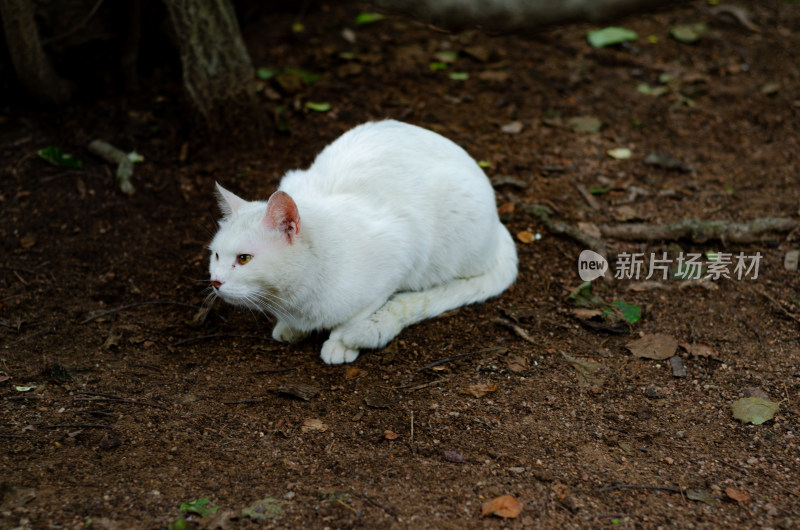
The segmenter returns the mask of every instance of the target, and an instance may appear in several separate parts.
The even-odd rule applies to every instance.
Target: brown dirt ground
[[[712,289],[629,290],[632,280],[599,281],[595,289],[608,301],[622,299],[645,308],[645,316],[624,336],[579,326],[564,295],[579,283],[576,264],[581,245],[551,232],[519,206],[503,216],[513,234],[527,229],[544,237],[533,243],[519,242],[520,277],[511,291],[495,299],[410,327],[385,352],[364,352],[353,366],[326,366],[317,358],[323,335],[293,346],[270,341],[271,324],[244,311],[218,304],[202,326],[190,325],[196,308],[175,304],[141,305],[84,322],[94,312],[152,300],[200,306],[206,277],[206,244],[217,213],[212,191],[215,179],[247,197],[267,197],[286,169],[308,165],[319,150],[348,128],[366,120],[394,117],[434,129],[464,146],[475,158],[490,161],[489,176],[522,178],[526,187],[498,185],[498,204],[544,202],[566,222],[615,223],[629,205],[638,218],[655,224],[697,217],[741,221],[764,216],[799,217],[800,13],[796,3],[773,0],[746,5],[757,32],[701,2],[618,21],[641,35],[636,44],[593,50],[583,38],[589,26],[572,25],[528,36],[488,36],[474,30],[452,35],[399,17],[356,28],[352,22],[363,6],[314,9],[303,18],[305,33],[291,34],[292,13],[268,15],[244,27],[257,66],[305,68],[323,77],[289,96],[270,80],[261,100],[268,109],[285,104],[290,134],[270,130],[265,150],[219,149],[191,140],[177,83],[157,83],[138,96],[108,96],[53,112],[5,106],[0,117],[0,238],[2,242],[0,314],[2,528],[163,528],[179,517],[179,504],[205,496],[225,514],[203,527],[557,527],[799,527],[800,521],[798,274],[784,271],[783,255],[797,245],[798,233],[772,234],[753,244],[612,241],[612,252],[641,252],[722,250],[764,255],[757,280],[718,280]],[[711,345],[717,359],[680,354],[688,376],[674,378],[669,362],[635,359],[624,345],[641,334],[658,332]],[[97,136],[147,157],[136,169],[134,197],[118,193],[108,165],[86,152],[85,145]],[[730,404],[756,386],[781,405],[775,418],[758,427],[733,419]],[[524,505],[518,518],[480,517],[483,502],[509,493]],[[84,160],[82,171],[53,167],[35,156],[37,149],[54,144]],[[669,26],[705,21],[710,29],[703,41],[689,46],[668,38]],[[687,173],[643,165],[643,157],[652,151],[667,152],[695,168]],[[595,115],[605,124],[598,134],[579,134],[558,125],[560,118]],[[466,82],[428,68],[440,49],[462,52],[448,71],[469,72]],[[586,383],[561,354],[600,363],[604,379]],[[241,517],[241,509],[269,496],[276,500],[264,522]],[[663,72],[679,80],[660,98],[635,91],[640,82],[656,86]],[[279,386],[315,386],[320,392],[307,402],[276,391]],[[611,187],[592,209],[575,188]],[[473,384],[495,384],[498,390],[478,399],[460,392]],[[512,319],[534,338],[529,344],[496,319]],[[633,149],[631,160],[613,160],[604,153],[615,146]],[[328,114],[307,111],[304,101],[331,102]],[[503,133],[501,126],[516,120],[524,126],[518,134]],[[340,36],[344,26],[354,29],[358,41],[351,45]],[[727,497],[729,487],[748,494],[741,503]],[[709,494],[708,503],[690,499],[690,489]],[[602,490],[617,483],[655,488]],[[454,356],[434,369],[425,365]]]

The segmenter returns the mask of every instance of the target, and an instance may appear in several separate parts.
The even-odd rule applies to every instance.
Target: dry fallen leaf
[[[277,392],[281,394],[288,395],[307,401],[311,399],[319,393],[320,389],[310,385],[302,384],[289,384],[285,385],[282,385],[277,388]]]
[[[25,249],[31,248],[36,245],[37,239],[36,234],[29,233],[20,238],[20,246]]]
[[[467,460],[459,452],[452,450],[446,450],[443,454],[445,459],[450,462],[455,463],[463,463]]]
[[[346,369],[345,375],[346,379],[353,379],[358,376],[361,372],[362,370],[359,368],[352,366],[351,366]]]
[[[529,231],[525,230],[518,233],[517,236],[520,241],[524,243],[531,243],[536,240],[535,239],[535,234]]]
[[[489,393],[494,392],[498,390],[498,385],[491,383],[479,383],[461,389],[458,393],[470,395],[474,397],[479,398],[484,396]]]
[[[388,440],[394,440],[400,437],[400,434],[398,434],[392,431],[387,429],[384,433],[384,438]]]
[[[633,353],[635,357],[659,360],[663,360],[673,356],[677,349],[678,345],[676,340],[670,336],[663,334],[648,334],[637,340],[629,343],[625,346]]]
[[[515,204],[510,202],[504,204],[497,208],[498,215],[503,215],[513,213],[515,210]]]
[[[528,364],[527,359],[521,356],[512,356],[507,359],[507,363],[509,370],[515,373],[519,373],[524,372],[527,368]]]
[[[487,502],[482,505],[481,514],[483,516],[493,515],[504,518],[515,518],[522,512],[522,504],[511,495],[503,495]]]
[[[301,430],[303,433],[314,432],[322,432],[326,431],[328,427],[319,419],[311,418],[307,418],[303,423]]]
[[[717,354],[711,346],[701,343],[689,343],[683,342],[679,345],[691,355],[697,357],[705,357],[714,359],[717,358]]]
[[[728,487],[725,490],[727,497],[739,503],[743,503],[750,500],[750,495],[743,491]]]
[[[603,311],[598,309],[578,308],[574,308],[573,311],[574,315],[579,318],[588,320],[593,318],[602,316]]]

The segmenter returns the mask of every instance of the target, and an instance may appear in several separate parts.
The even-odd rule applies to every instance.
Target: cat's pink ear
[[[231,192],[225,189],[218,183],[216,183],[216,191],[219,205],[222,212],[225,217],[233,215],[243,206],[247,204],[247,202]]]
[[[300,228],[300,219],[298,210],[295,202],[289,195],[281,191],[276,191],[270,198],[267,205],[267,211],[263,222],[271,229],[279,231],[286,235],[290,243],[292,243]]]

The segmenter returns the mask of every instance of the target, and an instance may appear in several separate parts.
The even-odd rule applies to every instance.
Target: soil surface
[[[798,219],[800,200],[800,10],[794,2],[772,1],[715,7],[703,1],[616,21],[640,35],[633,43],[593,49],[584,38],[590,25],[572,25],[530,35],[492,36],[474,30],[451,34],[402,17],[355,25],[365,6],[315,7],[303,16],[272,12],[244,25],[243,31],[256,66],[319,73],[317,81],[293,73],[265,80],[258,97],[273,119],[261,149],[219,147],[198,141],[184,109],[179,79],[155,75],[142,94],[99,96],[56,111],[7,106],[0,115],[0,345],[0,528],[251,528],[679,527],[796,528],[800,525],[800,277],[784,268],[784,255],[798,246],[798,231],[768,232],[748,242],[663,235],[651,241],[625,241],[601,235],[609,249],[610,271],[592,287],[606,303],[579,312],[567,296],[579,285],[578,256],[586,246],[546,225],[526,205],[547,205],[554,219],[593,233],[600,225],[660,224],[695,218],[743,222],[766,216]],[[207,245],[218,214],[212,187],[216,180],[246,198],[267,198],[287,169],[308,166],[324,146],[357,123],[390,117],[416,123],[451,138],[484,164],[494,182],[503,220],[519,242],[520,278],[505,295],[412,326],[384,351],[363,353],[353,365],[327,366],[318,358],[324,332],[294,346],[274,342],[268,318],[217,303],[204,320],[195,318],[207,292]],[[712,251],[732,254],[728,276],[691,282],[664,280],[660,269],[645,283],[651,252],[677,266],[680,255],[700,254],[704,275],[715,268]],[[145,156],[135,167],[133,197],[119,192],[112,167],[85,148],[96,137]],[[761,425],[734,419],[732,403],[751,395],[779,404],[777,413]],[[660,360],[634,357],[627,344],[660,333],[684,345]],[[83,169],[54,167],[35,154],[53,145],[83,161]],[[506,518],[481,514],[484,503],[508,494],[523,506]],[[640,278],[614,278],[624,252],[647,255]],[[670,27],[704,22],[708,32],[694,44],[670,38]],[[219,512],[201,518],[180,504],[206,498]],[[734,270],[739,254],[762,258],[741,280]],[[629,325],[618,316],[633,304],[642,310],[641,319]],[[599,132],[581,132],[588,116],[600,120]],[[644,163],[651,152],[670,155],[660,166]],[[331,104],[327,113],[306,108],[306,102]]]

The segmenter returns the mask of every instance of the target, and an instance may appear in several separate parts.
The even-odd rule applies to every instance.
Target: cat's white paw
[[[304,332],[296,330],[290,327],[282,321],[278,321],[273,329],[272,336],[274,339],[282,342],[295,343],[299,342],[308,336],[308,332]]]
[[[375,315],[371,318],[352,323],[342,327],[339,334],[341,341],[349,347],[360,348],[378,349],[383,347],[387,344],[402,330],[402,326],[393,318],[388,318]]]
[[[355,361],[359,354],[359,350],[350,348],[346,346],[338,339],[328,339],[323,345],[321,351],[321,359],[327,364],[336,364],[349,363]]]

